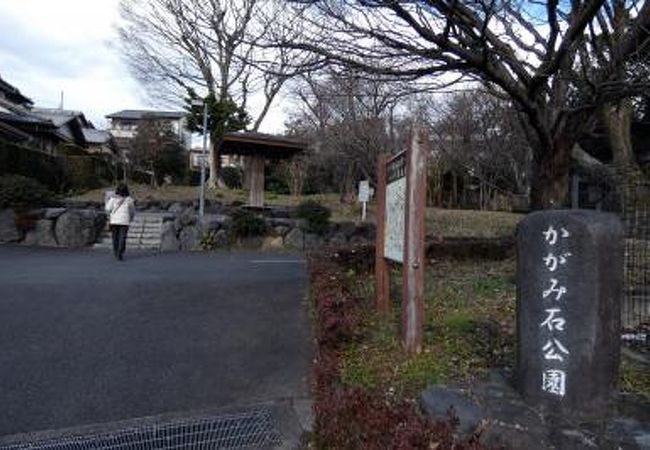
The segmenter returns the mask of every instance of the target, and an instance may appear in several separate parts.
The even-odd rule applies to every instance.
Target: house
[[[106,116],[110,121],[110,126],[109,131],[114,138],[118,147],[123,154],[128,154],[129,148],[136,136],[138,129],[138,125],[146,121],[156,120],[169,124],[170,128],[179,138],[184,147],[189,150],[191,143],[191,134],[186,128],[186,113],[181,111],[163,111],[141,110],[123,110]]]
[[[115,154],[115,146],[111,136],[108,132],[97,130],[91,122],[87,120],[82,112],[55,108],[46,108],[34,107],[32,101],[24,95],[16,88],[0,78],[0,139],[9,142],[26,146],[53,156],[57,156],[61,145],[66,144],[73,145],[90,153]]]
[[[16,88],[0,77],[0,139],[15,144],[25,145],[48,154],[53,155],[58,144],[64,140],[63,136],[58,135],[56,128],[50,121],[34,115],[30,112],[34,103]]]

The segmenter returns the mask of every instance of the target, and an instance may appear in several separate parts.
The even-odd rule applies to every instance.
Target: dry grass
[[[523,215],[506,212],[479,211],[469,210],[448,210],[436,208],[427,208],[426,216],[427,224],[427,234],[445,237],[496,237],[513,234],[517,224]],[[360,221],[361,205],[356,202],[351,204],[341,203],[339,194],[334,193],[299,196],[282,195],[266,192],[265,197],[266,205],[296,205],[305,200],[315,200],[328,207],[332,212],[332,221]],[[131,184],[129,187],[134,198],[167,201],[190,201],[198,199],[199,191],[197,186],[165,186],[155,189],[147,185]],[[227,203],[237,202],[246,203],[248,199],[248,193],[244,190],[217,189],[206,191],[206,198]],[[91,201],[103,202],[104,192],[109,188],[104,188],[89,191],[80,195],[69,197],[70,200]],[[368,221],[374,221],[375,204],[368,204]]]
[[[513,235],[517,224],[525,215],[506,212],[485,211],[467,210],[450,210],[435,208],[428,208],[426,220],[427,222],[427,234],[444,237],[497,237]]]
[[[340,196],[336,194],[321,194],[302,196],[281,195],[270,192],[265,192],[265,203],[272,206],[283,205],[296,205],[306,200],[315,200],[329,208],[332,212],[332,220],[336,221],[349,220],[358,220],[360,213],[360,206],[356,204],[349,205],[340,202]],[[155,189],[148,185],[130,184],[129,188],[134,199],[178,202],[185,202],[199,199],[199,188],[195,186],[182,186],[174,185],[162,186]],[[206,198],[210,200],[218,201],[228,204],[235,202],[248,203],[248,192],[244,190],[220,189],[207,189]],[[102,202],[104,198],[104,192],[111,188],[102,188],[89,191],[79,195],[69,197],[68,200]]]

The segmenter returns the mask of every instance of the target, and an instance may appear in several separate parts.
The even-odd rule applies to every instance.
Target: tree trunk
[[[571,155],[571,149],[574,143],[572,139],[568,139],[560,136],[559,138],[553,141],[551,149],[536,149],[533,165],[533,179],[531,185],[530,203],[533,210],[546,209],[555,209],[564,207],[567,199],[569,183],[569,178]]]
[[[641,168],[637,162],[634,152],[631,139],[631,125],[633,112],[630,100],[624,100],[616,104],[607,104],[603,106],[601,113],[602,120],[607,130],[609,144],[613,154],[613,160],[620,178],[628,184],[630,183],[637,184],[645,179]]]
[[[209,170],[210,172],[207,184],[210,189],[214,189],[218,187],[223,188],[225,185],[221,177],[221,150],[224,140],[224,136],[218,136],[215,132],[211,137],[209,156]]]

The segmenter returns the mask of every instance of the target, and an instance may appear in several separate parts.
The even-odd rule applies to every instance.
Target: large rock
[[[295,228],[288,232],[284,239],[285,246],[289,248],[298,249],[303,249],[304,243],[304,234],[299,228]]]
[[[231,218],[225,215],[219,214],[206,214],[201,220],[201,224],[204,230],[209,231],[216,231],[224,227],[231,222]]]
[[[20,240],[22,236],[16,226],[15,219],[16,221],[16,216],[13,210],[8,209],[0,211],[0,243],[16,242]]]
[[[180,244],[180,248],[185,251],[200,250],[201,248],[200,242],[201,236],[201,232],[200,227],[194,226],[187,226],[182,229],[179,236]]]
[[[176,235],[176,231],[173,222],[163,222],[161,233],[161,244],[160,249],[162,252],[175,251],[179,250],[181,246],[179,240]]]
[[[23,243],[27,245],[52,246],[57,246],[58,244],[54,234],[54,220],[42,219],[36,222],[34,229],[27,232]]]
[[[216,248],[223,248],[229,246],[230,242],[230,238],[228,232],[224,229],[223,228],[216,232],[215,237],[214,243]]]
[[[198,222],[198,215],[194,209],[190,207],[185,209],[177,218],[177,220],[181,226],[177,226],[177,228],[181,228],[194,225]]]
[[[168,209],[169,212],[178,215],[184,211],[185,207],[182,203],[176,202],[171,205]]]
[[[93,244],[98,236],[98,231],[102,228],[105,221],[105,215],[100,215],[97,211],[91,210],[68,210],[58,218],[55,227],[55,232],[56,240],[59,245],[67,247],[81,247]]]
[[[290,228],[283,226],[277,226],[273,228],[273,230],[276,236],[284,237],[289,232]]]
[[[66,208],[45,208],[43,211],[42,217],[45,219],[56,219],[62,215],[66,210]]]
[[[284,247],[283,238],[280,236],[275,237],[271,236],[269,236],[264,239],[262,246],[262,250],[278,250],[283,248]]]
[[[424,410],[435,420],[446,420],[448,410],[452,407],[459,420],[458,431],[463,434],[468,434],[477,429],[484,417],[483,411],[467,396],[463,392],[448,389],[443,387],[432,387],[423,392],[420,398],[420,402]]]

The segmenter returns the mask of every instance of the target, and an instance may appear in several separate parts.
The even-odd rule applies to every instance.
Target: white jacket
[[[109,199],[105,206],[105,210],[109,216],[109,223],[112,225],[129,225],[135,214],[135,207],[133,199],[130,196],[125,198],[120,196],[114,196]]]

